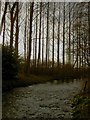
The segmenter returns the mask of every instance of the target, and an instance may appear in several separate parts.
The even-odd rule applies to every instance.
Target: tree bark
[[[29,49],[27,63],[27,70],[29,73],[30,69],[30,65],[31,53],[31,49],[32,37],[32,26],[33,14],[34,2],[30,3],[30,25],[29,38]]]
[[[40,17],[39,30],[39,46],[38,50],[39,48],[38,53],[38,67],[40,63],[41,50],[41,18],[42,6],[42,2],[40,2]]]
[[[63,10],[63,66],[65,63],[65,3],[64,1]]]

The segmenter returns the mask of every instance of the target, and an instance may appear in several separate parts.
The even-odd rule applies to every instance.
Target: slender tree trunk
[[[54,1],[54,5],[53,14],[53,40],[52,53],[52,66],[54,69],[54,34],[55,22],[55,3]]]
[[[88,37],[88,45],[89,49],[88,52],[89,50],[88,57],[88,62],[87,60],[89,68],[90,66],[90,0],[88,3],[88,27],[89,25],[88,34],[89,34]]]
[[[17,12],[16,19],[16,33],[15,46],[16,56],[18,56],[18,43],[19,31],[18,20],[19,8],[19,3],[17,1],[17,5],[16,8],[17,6],[16,11]]]
[[[5,2],[5,7],[3,15],[1,22],[0,29],[0,36],[2,31],[3,25],[4,23],[5,25],[5,18],[7,10],[7,9],[9,2]]]
[[[27,29],[27,59],[26,57],[27,60],[26,61],[28,62],[29,48],[29,29]],[[30,13],[30,4],[27,4],[27,14],[28,12],[27,21],[27,26],[30,26],[30,19],[29,21],[30,16],[29,11]],[[28,68],[27,66],[26,68]]]
[[[48,44],[49,36],[49,3],[48,1],[47,12],[47,31],[46,44],[46,68],[49,61],[48,60],[48,54],[49,48]]]
[[[12,51],[13,43],[13,29],[14,25],[13,16],[13,12],[11,10],[11,16],[10,14],[11,20],[11,24],[10,37],[10,48]]]
[[[27,63],[27,70],[29,73],[30,69],[30,65],[31,53],[31,49],[32,37],[32,26],[33,14],[34,2],[30,3],[30,25],[29,38],[29,50]]]
[[[44,7],[43,9],[43,23],[42,36],[42,67],[44,64]]]
[[[27,37],[26,39],[27,35],[26,37],[27,27],[27,2],[26,5],[26,16],[25,21],[25,25],[24,38],[24,57],[26,63],[26,41]]]
[[[60,2],[59,4],[59,11],[58,24],[58,37],[57,48],[58,48],[57,53],[57,65],[59,68],[59,55],[60,51],[59,50],[60,38]]]
[[[38,57],[38,66],[40,64],[40,60],[41,50],[41,18],[42,6],[42,2],[40,2],[40,17],[39,30],[39,44]]]
[[[17,14],[17,13],[16,11],[14,16],[14,10],[17,5],[17,2],[15,2],[12,7],[10,13],[10,19],[11,17],[10,21],[11,19],[11,24],[10,37],[10,47],[11,51],[13,47],[13,34],[14,24]]]
[[[74,24],[74,20],[73,23],[72,28],[73,26],[72,30],[73,36],[73,63],[74,63],[75,51],[75,33]],[[74,8],[73,10],[73,20],[74,18]]]
[[[71,64],[71,19],[70,6],[70,1],[69,3],[69,64]]]
[[[35,48],[35,68],[37,65],[37,35],[38,29],[37,31],[38,27],[38,15],[37,17],[38,13],[38,4],[37,4],[36,17],[36,35]]]
[[[5,43],[5,21],[4,19],[4,23],[3,34],[3,47]]]
[[[63,10],[63,66],[65,63],[65,3],[64,1]]]
[[[78,60],[79,54],[79,50],[78,52],[79,48],[79,43],[78,39],[79,41],[78,36],[79,38],[78,33],[78,25],[77,28],[77,57],[76,55],[77,59],[77,69],[79,65],[78,63],[79,59]],[[77,17],[77,25],[78,23],[78,16]],[[78,15],[78,11],[77,14]]]

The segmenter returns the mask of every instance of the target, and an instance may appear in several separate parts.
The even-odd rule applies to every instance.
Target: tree
[[[19,58],[16,57],[16,54],[14,49],[13,48],[11,52],[10,46],[2,46],[2,79],[5,80],[11,80],[16,79],[18,73],[19,67]]]
[[[10,49],[14,48],[13,47],[13,32],[14,24],[17,14],[17,13],[16,11],[14,16],[14,10],[17,5],[17,2],[16,2],[14,3],[13,4],[13,5],[11,9],[10,10],[10,16],[11,24],[10,37]],[[18,8],[18,7],[17,6],[17,8]]]
[[[71,14],[70,11],[71,13],[70,5],[70,1],[69,3],[69,65],[71,62]]]
[[[65,3],[64,1],[63,8],[63,66],[65,63]]]
[[[38,66],[40,64],[40,60],[41,52],[41,19],[42,7],[42,2],[40,2],[40,17],[39,30],[39,41],[38,54]]]
[[[3,15],[1,22],[0,29],[0,34],[1,34],[3,26],[4,23],[5,25],[5,17],[7,12],[7,8],[9,4],[9,2],[5,2],[5,7]]]
[[[53,39],[52,52],[52,66],[54,69],[54,36],[55,30],[54,32],[55,28],[54,30],[55,26],[55,3],[54,1],[53,5],[54,3],[53,8],[54,6],[53,11]]]
[[[49,52],[49,3],[48,1],[47,12],[47,30],[46,43],[46,68],[47,66],[48,60],[49,54],[48,56]]]
[[[30,3],[30,25],[29,38],[29,49],[27,59],[27,70],[29,73],[30,67],[30,63],[31,53],[31,49],[32,37],[32,26],[33,14],[34,2]]]
[[[15,46],[16,56],[18,56],[18,43],[19,31],[18,19],[19,9],[19,3],[17,1],[16,6],[16,33]]]
[[[57,53],[57,65],[59,68],[59,57],[60,49],[59,51],[60,47],[59,49],[60,39],[60,2],[59,4],[59,10],[58,23],[58,37],[57,48],[58,48]]]

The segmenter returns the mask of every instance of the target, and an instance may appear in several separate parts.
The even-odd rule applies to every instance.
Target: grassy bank
[[[73,120],[89,120],[90,118],[90,96],[89,95],[90,93],[83,93],[85,92],[81,93],[75,96],[74,100],[73,101],[72,108],[73,106]]]
[[[3,80],[2,82],[2,86],[3,92],[10,90],[16,87],[21,87],[25,86],[23,87],[35,84],[44,83],[48,81],[52,81],[54,79],[52,77],[48,76],[39,76],[31,74],[30,75],[24,74],[19,74],[17,79],[9,80]]]
[[[20,81],[26,84],[27,85],[29,85],[41,83],[45,83],[45,82],[53,80],[54,79],[50,76],[45,75],[47,76],[43,75],[45,76],[38,75],[28,74],[30,75],[26,74],[19,74],[19,81]]]

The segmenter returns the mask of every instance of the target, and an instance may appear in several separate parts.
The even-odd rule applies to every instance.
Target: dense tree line
[[[20,54],[20,50],[22,52],[24,57],[24,61],[26,65],[26,71],[30,71],[30,67],[39,68],[37,67],[49,68],[53,68],[61,66],[59,65],[71,64],[73,67],[78,68],[86,67],[90,66],[90,2],[75,3],[61,2],[60,3],[54,2],[38,2],[22,3],[16,2],[12,3],[6,2],[5,3],[1,2],[2,12],[2,16],[0,28],[0,33],[2,36],[2,43],[4,47],[7,43],[8,45],[9,43],[11,51],[14,46],[16,53],[16,55]]]

